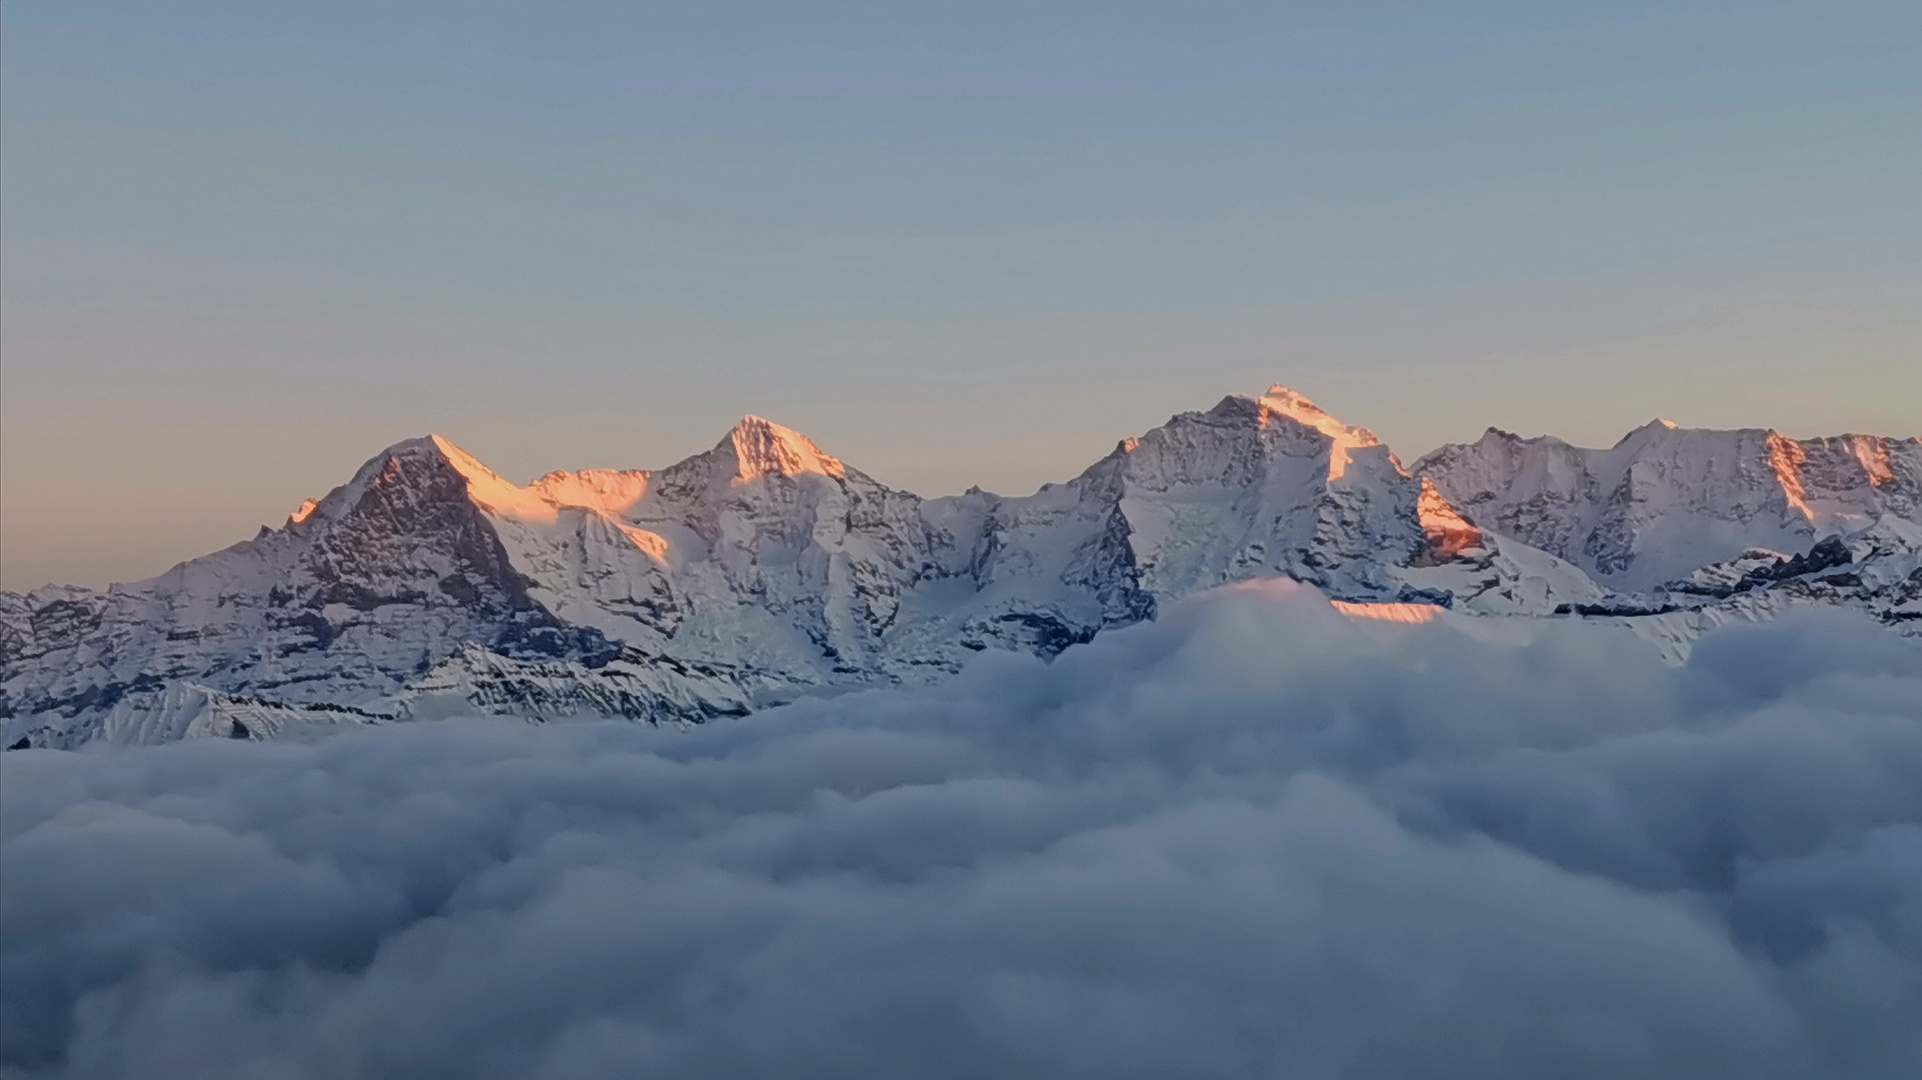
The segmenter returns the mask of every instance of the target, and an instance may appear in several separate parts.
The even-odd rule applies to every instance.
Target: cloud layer
[[[530,727],[481,720],[400,726],[298,746],[198,742],[120,753],[15,752],[0,758],[5,875],[0,875],[0,1052],[9,1075],[188,1077],[1251,1077],[1908,1077],[1922,1070],[1922,649],[1864,623],[1820,612],[1710,636],[1678,670],[1623,633],[1563,624],[1523,645],[1479,642],[1450,624],[1381,627],[1341,618],[1305,590],[1223,592],[1042,663],[993,655],[937,691],[856,693],[678,733],[608,723]]]

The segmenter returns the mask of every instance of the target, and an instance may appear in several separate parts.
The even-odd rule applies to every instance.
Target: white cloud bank
[[[1571,624],[1518,648],[1475,641],[1444,624],[1392,627],[1346,621],[1311,595],[1241,590],[1206,599],[1043,664],[994,656],[935,692],[852,694],[681,733],[610,724],[527,727],[484,721],[398,726],[300,746],[199,742],[123,752],[5,754],[0,889],[0,1051],[9,1077],[1060,1077],[1518,1078],[1922,1076],[1922,649],[1863,623],[1818,614],[1714,634],[1677,670],[1625,636]]]

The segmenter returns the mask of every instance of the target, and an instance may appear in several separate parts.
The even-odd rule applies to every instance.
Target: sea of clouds
[[[1851,617],[1813,612],[1709,635],[1678,669],[1623,631],[1557,623],[1528,643],[1488,643],[1447,623],[1388,627],[1341,617],[1305,588],[1222,592],[1043,663],[992,655],[937,690],[852,693],[681,732],[618,724],[457,721],[393,726],[301,745],[202,741],[134,751],[9,753],[0,758],[0,1065],[9,1077],[943,1077],[1644,1078],[1922,1076],[1922,647]]]

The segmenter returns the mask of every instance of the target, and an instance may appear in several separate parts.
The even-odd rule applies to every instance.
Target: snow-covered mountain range
[[[65,585],[0,595],[0,706],[6,746],[75,747],[91,741],[156,742],[191,736],[263,738],[326,727],[479,712],[529,717],[618,716],[656,722],[701,722],[807,693],[941,678],[984,650],[1053,655],[1108,628],[1143,621],[1180,596],[1248,579],[1286,577],[1313,584],[1354,612],[1447,608],[1470,616],[1621,619],[1676,655],[1701,628],[1803,602],[1858,606],[1900,632],[1922,632],[1922,443],[1855,434],[1796,442],[1766,430],[1702,431],[1653,422],[1604,451],[1491,430],[1476,443],[1443,447],[1407,468],[1376,439],[1278,385],[1259,397],[1231,397],[1122,443],[1076,478],[1019,498],[978,491],[933,500],[886,487],[784,427],[750,416],[711,449],[662,470],[556,472],[518,487],[439,436],[405,441],[375,456],[348,482],[248,541],[106,592]]]

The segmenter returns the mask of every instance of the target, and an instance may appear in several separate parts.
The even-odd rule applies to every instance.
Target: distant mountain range
[[[1491,430],[1475,443],[1445,446],[1407,468],[1367,430],[1344,425],[1284,386],[1255,397],[1233,396],[1122,443],[1076,478],[1019,498],[979,491],[934,500],[886,487],[782,426],[749,416],[710,449],[662,470],[556,472],[517,487],[439,436],[406,441],[377,454],[346,483],[256,537],[138,583],[0,593],[0,710],[6,747],[158,742],[194,736],[260,739],[336,726],[474,713],[700,723],[815,691],[940,679],[983,650],[1053,655],[1192,593],[1252,578],[1285,577],[1312,584],[1353,612],[1374,604],[1421,605],[1479,616],[1614,619],[1628,624],[1676,657],[1703,628],[1804,603],[1857,607],[1900,633],[1922,633],[1922,443],[1858,434],[1796,442],[1766,430],[1689,430],[1654,421],[1604,451]]]

